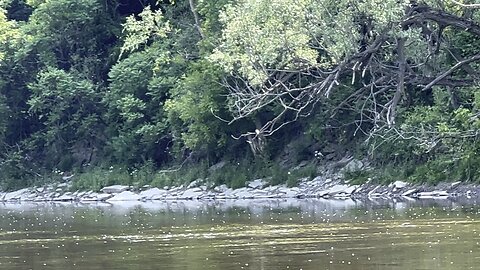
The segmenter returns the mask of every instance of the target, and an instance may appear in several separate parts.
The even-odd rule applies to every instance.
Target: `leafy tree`
[[[28,96],[28,91],[25,86],[24,82],[36,74],[28,74],[32,69],[24,67],[16,59],[15,54],[23,44],[25,37],[22,31],[22,23],[8,19],[8,13],[6,9],[0,8],[0,101],[2,114],[1,119],[4,143],[8,145],[13,145],[28,136],[29,130],[35,125],[28,120],[26,100]],[[2,7],[8,8],[10,3],[2,3]]]
[[[123,122],[118,139],[123,142],[115,141],[116,154],[122,153],[138,157],[141,151],[124,146],[133,144],[124,142],[140,141],[142,142],[133,145],[141,145],[146,151],[141,155],[144,159],[153,158],[159,163],[170,155],[181,154],[187,149],[207,154],[224,145],[226,141],[225,124],[216,118],[213,113],[224,113],[223,87],[219,84],[222,72],[207,61],[197,60],[201,55],[199,41],[211,33],[205,30],[202,37],[194,26],[185,23],[189,21],[193,23],[196,10],[184,3],[176,3],[172,6],[166,6],[165,14],[159,11],[153,12],[147,7],[137,18],[130,16],[124,25],[125,41],[122,52],[141,51],[130,55],[115,66],[110,74],[111,78],[111,92],[113,97],[106,103],[117,104],[110,115],[123,116]],[[152,156],[151,152],[162,152],[166,155],[161,158]],[[158,145],[160,137],[165,143]],[[151,140],[149,144],[145,144],[147,137]],[[137,69],[143,73],[131,73]],[[125,155],[122,160],[129,160]],[[167,33],[170,41],[166,40]]]
[[[302,137],[302,141],[296,143],[296,162],[308,158],[311,148],[321,149],[330,142],[342,145],[341,153],[365,139],[376,152],[371,158],[381,167],[390,163],[407,166],[404,175],[415,182],[421,174],[440,179],[478,179],[479,124],[480,10],[475,2],[441,1],[260,0],[127,1],[123,0],[0,0],[0,178],[6,187],[27,185],[40,173],[57,169],[74,170],[90,163],[122,164],[122,172],[131,180],[128,170],[135,167],[159,168],[182,160],[215,162],[220,159],[243,157],[249,146],[265,159],[278,157],[287,142]],[[444,172],[447,166],[459,167],[458,173]],[[242,140],[231,139],[239,134]]]
[[[15,47],[16,43],[20,37],[20,31],[18,25],[15,21],[9,20],[7,17],[7,11],[0,6],[0,49],[0,65],[4,61],[7,53],[12,53],[12,49]]]
[[[480,59],[477,55],[452,63],[447,61],[451,46],[444,38],[464,31],[476,37],[480,36],[480,26],[474,18],[461,17],[456,10],[437,3],[420,3],[409,1],[373,1],[361,2],[320,0],[290,1],[257,1],[243,0],[228,6],[221,16],[224,25],[222,43],[209,59],[234,75],[230,85],[230,98],[235,119],[245,118],[264,110],[272,111],[272,116],[262,124],[258,131],[244,134],[269,136],[287,123],[295,121],[300,117],[309,115],[315,105],[329,103],[328,97],[335,95],[338,88],[347,90],[345,99],[336,104],[336,109],[354,109],[358,107],[359,122],[367,122],[373,131],[394,126],[399,106],[407,94],[415,95],[419,85],[424,85],[423,91],[430,91],[434,85],[458,87],[468,85],[477,78],[471,73],[461,74],[454,72]],[[471,25],[466,28],[461,25]]]
[[[45,127],[34,134],[32,143],[41,150],[41,157],[45,159],[47,168],[58,168],[64,170],[71,170],[73,165],[88,164],[98,149],[104,137],[103,133],[104,127],[102,119],[101,93],[98,86],[86,79],[78,79],[78,75],[55,68],[48,68],[38,74],[37,81],[29,85],[32,95],[28,102],[30,106],[30,113],[35,114]]]
[[[174,87],[184,67],[182,61],[171,56],[168,49],[168,43],[156,42],[142,51],[133,53],[113,66],[109,74],[110,80],[109,91],[105,97],[104,102],[108,108],[108,120],[111,125],[111,130],[113,137],[109,147],[116,161],[127,164],[144,162],[152,158],[159,164],[163,163],[169,159],[171,142],[171,138],[167,123],[166,116],[163,106],[169,94],[170,89]]]
[[[57,67],[66,70],[74,69],[83,74],[88,78],[98,81],[104,80],[109,64],[109,60],[110,46],[114,44],[116,40],[115,34],[120,28],[112,23],[110,16],[99,0],[61,0],[59,1],[43,1],[36,4],[37,6],[30,17],[29,21],[24,30],[29,37],[24,49],[20,51],[23,55],[38,54],[40,63],[44,66]]]
[[[18,36],[17,35],[13,22],[7,20],[5,13],[7,12],[3,9],[0,9],[0,44],[5,44],[14,37]],[[5,96],[2,94],[0,94],[0,143],[3,144],[4,142],[5,134],[7,130],[8,116],[8,108],[6,104]],[[7,48],[1,48],[0,53],[0,63],[1,65],[5,57],[5,52]]]
[[[5,97],[2,95],[0,95],[0,145],[3,145],[4,143],[5,136],[7,131],[8,117],[9,113],[7,105],[5,103]]]
[[[189,65],[189,70],[185,76],[180,80],[172,91],[170,99],[166,101],[165,108],[169,117],[169,122],[179,134],[179,139],[184,143],[187,148],[194,150],[207,147],[214,150],[224,146],[227,141],[229,128],[227,124],[215,117],[218,116],[225,117],[226,112],[224,95],[226,91],[219,82],[223,73],[210,63],[206,61],[200,61]]]
[[[165,19],[161,10],[152,11],[148,5],[142,12],[138,14],[139,20],[134,15],[128,16],[126,22],[124,25],[125,39],[124,43],[122,47],[121,53],[127,52],[131,52],[137,50],[142,45],[146,44],[149,40],[159,38],[167,38],[167,33],[171,31],[170,23]]]

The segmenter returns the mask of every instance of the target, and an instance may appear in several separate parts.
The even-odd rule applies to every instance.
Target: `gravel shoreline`
[[[340,179],[335,179],[319,176],[311,180],[301,179],[297,187],[288,187],[284,185],[270,186],[266,180],[258,179],[251,181],[244,188],[232,189],[224,185],[218,186],[210,186],[201,180],[195,181],[186,186],[166,187],[160,188],[145,186],[141,188],[135,188],[131,186],[116,185],[105,187],[99,192],[89,191],[71,191],[71,183],[50,184],[40,187],[32,187],[10,192],[0,192],[0,202],[49,202],[54,201],[69,202],[105,202],[128,201],[166,201],[189,200],[224,200],[253,199],[316,198],[333,199],[388,200],[394,199],[409,200],[436,199],[448,199],[452,200],[459,199],[465,201],[478,199],[480,194],[480,185],[460,182],[448,183],[441,183],[434,186],[413,184],[401,181],[397,181],[388,185],[378,185],[370,183],[359,185],[353,185],[346,183]]]

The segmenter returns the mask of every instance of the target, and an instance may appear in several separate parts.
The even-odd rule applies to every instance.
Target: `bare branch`
[[[405,86],[405,70],[406,66],[405,47],[405,39],[400,37],[397,41],[398,65],[398,76],[397,89],[390,105],[387,112],[387,122],[389,126],[395,125],[396,109],[402,95],[403,95]]]
[[[455,0],[449,0],[452,2],[460,6],[465,8],[476,9],[480,8],[480,4],[466,4],[459,2]]]
[[[423,91],[427,90],[429,89],[445,78],[450,75],[455,71],[464,65],[473,62],[480,60],[480,54],[477,54],[477,55],[459,62],[452,67],[451,68],[440,75],[438,76],[432,81],[421,90]]]
[[[427,20],[433,21],[439,24],[452,27],[461,29],[475,35],[480,36],[480,25],[476,24],[474,21],[451,14],[441,10],[436,9],[423,5],[419,5],[411,10],[412,15],[407,18],[401,23],[402,27],[407,28],[412,25]]]
[[[258,111],[266,110],[274,115],[254,132],[247,132],[234,138],[248,137],[251,142],[257,139],[270,136],[284,126],[296,121],[301,117],[309,116],[318,104],[329,105],[324,109],[331,113],[331,120],[340,109],[353,111],[359,117],[349,125],[356,125],[355,133],[362,132],[371,137],[373,133],[384,132],[389,129],[396,129],[395,122],[402,98],[409,89],[421,88],[427,90],[436,85],[445,86],[453,93],[454,88],[467,86],[478,81],[477,72],[468,64],[480,60],[480,54],[464,59],[455,54],[444,34],[444,29],[453,27],[480,37],[480,25],[473,20],[424,5],[418,5],[406,10],[405,18],[396,26],[393,22],[377,32],[367,44],[361,44],[355,53],[346,56],[334,66],[328,68],[312,65],[296,69],[284,67],[276,68],[253,65],[259,71],[267,76],[267,80],[261,85],[252,85],[243,77],[234,75],[224,82],[230,93],[228,97],[232,105],[233,118],[229,123],[255,115]],[[392,33],[392,29],[399,26],[405,30],[412,28],[421,30],[423,41],[430,47],[424,56],[409,57],[405,51],[418,41],[411,40],[406,36],[398,37]],[[444,53],[450,53],[458,62],[451,67],[438,65],[438,61]],[[463,76],[456,76],[456,70],[463,69],[467,74]],[[350,88],[351,93],[335,92],[341,86],[343,91]],[[330,104],[333,99],[338,104]],[[397,59],[396,63],[392,62],[392,58]],[[339,96],[344,98],[338,100]]]

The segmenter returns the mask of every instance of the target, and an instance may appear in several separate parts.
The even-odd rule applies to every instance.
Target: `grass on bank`
[[[418,164],[414,162],[408,163],[399,163],[395,164],[391,163],[366,171],[347,172],[344,178],[352,184],[362,184],[368,182],[372,182],[378,184],[388,184],[399,180],[419,184],[435,185],[444,182],[453,182],[458,181],[474,183],[480,183],[480,156],[473,155],[462,158],[453,158],[446,156],[441,156],[431,160]]]
[[[112,166],[108,168],[98,167],[77,175],[74,178],[72,190],[93,190],[97,191],[106,186],[118,184],[139,187],[147,185],[162,188],[166,186],[174,186],[185,185],[201,178],[205,184],[212,186],[216,186],[224,184],[232,188],[237,188],[244,187],[249,181],[261,178],[266,180],[272,185],[285,184],[288,186],[296,186],[301,178],[312,178],[316,176],[317,170],[315,164],[310,164],[294,170],[290,170],[282,167],[272,162],[242,160],[244,161],[228,162],[221,168],[213,170],[205,163],[186,166],[178,170],[164,171],[155,170],[153,165],[149,163],[136,169],[130,170],[125,168]]]
[[[297,169],[289,169],[281,167],[278,163],[267,160],[245,159],[227,162],[224,166],[215,170],[211,169],[209,164],[205,162],[186,165],[178,170],[166,171],[160,171],[150,162],[136,168],[128,168],[120,166],[100,166],[89,168],[84,168],[83,172],[74,172],[72,190],[92,190],[97,191],[106,186],[117,184],[139,187],[147,185],[154,187],[177,186],[187,184],[198,179],[202,179],[204,183],[211,186],[226,185],[233,188],[244,187],[249,181],[261,178],[267,180],[271,185],[285,184],[290,187],[298,185],[298,181],[303,178],[311,179],[320,174],[318,164],[314,162]],[[420,162],[413,162],[374,164],[373,169],[365,171],[345,172],[345,179],[351,184],[360,184],[368,182],[380,184],[388,184],[398,180],[414,183],[424,183],[434,185],[443,182],[460,181],[474,183],[480,183],[480,156],[473,152],[469,155],[459,155],[455,156],[441,155],[433,159]],[[62,173],[58,172],[46,173],[42,175],[30,173],[27,177],[3,177],[6,171],[0,171],[0,180],[1,190],[14,190],[31,186],[40,186],[51,183],[62,183]]]

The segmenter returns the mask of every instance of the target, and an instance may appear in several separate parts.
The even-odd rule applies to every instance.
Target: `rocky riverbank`
[[[360,185],[351,185],[341,180],[318,176],[312,180],[301,179],[297,187],[288,187],[284,185],[271,186],[265,179],[258,179],[248,182],[246,187],[235,189],[230,188],[224,185],[218,186],[212,186],[199,179],[185,186],[167,187],[160,188],[145,186],[141,188],[135,188],[131,186],[116,185],[105,187],[99,192],[89,191],[71,191],[71,183],[52,184],[40,187],[27,188],[11,192],[0,192],[0,202],[45,202],[54,201],[95,202],[102,201],[107,202],[130,201],[164,201],[187,200],[219,200],[252,199],[313,198],[350,199],[389,199],[400,198],[408,200],[423,199],[451,199],[461,197],[465,199],[480,197],[480,186],[461,182],[449,183],[443,183],[435,186],[419,185],[398,181],[388,185],[379,185],[368,183]]]

